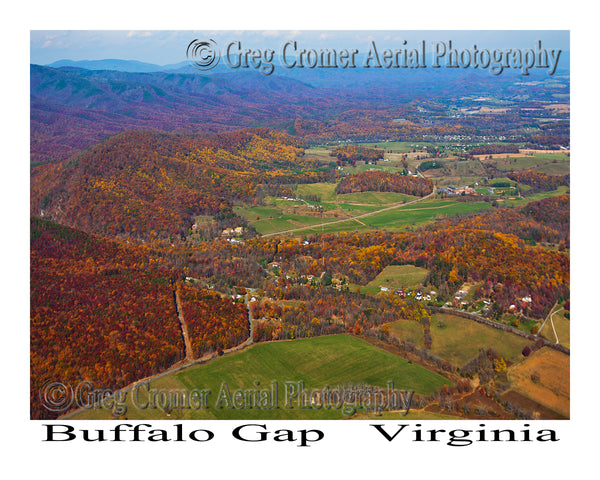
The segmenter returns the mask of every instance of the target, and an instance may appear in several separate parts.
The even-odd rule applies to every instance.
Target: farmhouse
[[[439,189],[439,192],[450,196],[467,195],[476,195],[475,191],[472,187],[464,186],[458,187],[450,186],[448,187],[443,187]]]
[[[222,231],[222,236],[238,236],[242,235],[244,231],[244,227],[239,226],[237,227],[231,228],[227,228]]]

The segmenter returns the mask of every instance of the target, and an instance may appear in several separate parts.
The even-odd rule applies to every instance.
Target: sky
[[[413,46],[425,39],[429,48],[434,41],[452,42],[455,48],[472,48],[474,44],[480,48],[497,49],[520,48],[533,48],[540,39],[546,48],[570,50],[570,34],[568,30],[428,30],[230,30],[30,30],[30,63],[46,65],[59,60],[89,60],[112,59],[134,60],[161,65],[171,64],[186,61],[186,46],[194,39],[212,39],[222,48],[232,41],[240,41],[243,48],[260,49],[270,48],[278,53],[287,41],[295,41],[303,48],[356,48],[366,50],[371,41],[375,41],[378,48],[401,48],[405,40],[407,46]]]

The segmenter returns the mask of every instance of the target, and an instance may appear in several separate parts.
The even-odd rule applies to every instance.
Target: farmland
[[[328,216],[321,218],[320,214],[304,215],[285,213],[282,207],[273,202],[268,208],[256,207],[236,208],[235,212],[246,218],[262,235],[284,232],[292,229],[294,234],[306,234],[324,232],[355,231],[370,231],[384,228],[391,231],[402,230],[432,222],[439,217],[471,213],[488,209],[491,205],[483,201],[466,203],[452,200],[426,200],[413,204],[405,204],[406,198],[396,197],[392,194],[364,195],[363,203],[339,200],[335,205],[340,208],[335,211],[329,211]],[[337,197],[350,195],[354,201],[361,194],[345,194]],[[325,208],[332,207],[331,203],[322,202]],[[382,203],[391,199],[392,203]]]
[[[441,314],[432,314],[431,323],[431,330],[432,342],[431,353],[457,366],[461,367],[477,355],[480,351],[492,348],[506,359],[512,361],[520,360],[522,350],[529,342],[525,339],[464,318],[453,315]],[[423,348],[423,330],[420,324],[403,320],[398,320],[390,325],[390,330],[401,338],[413,341],[417,347]]]
[[[540,331],[540,334],[552,341],[570,348],[570,320],[565,315],[564,309],[551,316],[553,317],[548,321]]]
[[[366,385],[386,387],[389,381],[394,382],[394,389],[409,389],[424,394],[428,394],[451,382],[443,377],[405,360],[398,356],[377,348],[357,338],[346,335],[335,335],[309,339],[304,339],[291,342],[274,342],[255,345],[242,352],[227,355],[152,381],[151,388],[158,390],[179,390],[210,389],[206,409],[170,411],[170,418],[201,419],[282,419],[286,418],[307,419],[341,419],[347,416],[339,409],[302,409],[292,401],[290,410],[285,408],[286,381],[295,383],[303,381],[306,389],[318,389],[357,385]],[[225,382],[231,392],[239,389],[243,390],[270,389],[274,381],[278,381],[279,395],[279,408],[258,409],[254,408],[228,408],[221,403],[222,408],[216,408],[219,398],[218,394]],[[128,396],[127,419],[169,418],[161,409],[138,409],[131,401],[133,393]],[[110,418],[110,411],[94,409],[77,414],[74,418]],[[134,391],[140,395],[136,405],[146,405],[148,397],[144,388]]]
[[[548,348],[543,348],[530,356],[522,363],[515,366],[507,372],[513,389],[527,398],[558,413],[568,419],[570,411],[570,357],[564,354]]]
[[[431,322],[431,328],[433,339],[432,352],[456,365],[462,366],[478,354],[480,350],[485,350],[492,348],[509,361],[516,361],[520,359],[521,351],[529,342],[525,339],[475,322],[467,319],[451,315],[441,314],[433,314]]]
[[[426,269],[421,268],[410,265],[395,265],[384,268],[375,279],[368,283],[365,287],[361,287],[361,292],[375,293],[380,291],[381,287],[386,287],[391,290],[395,289],[412,288],[422,284],[426,277],[428,272]]]
[[[337,194],[336,187],[339,182],[322,182],[291,185],[294,197],[283,199],[275,197],[265,197],[264,206],[237,205],[233,210],[244,218],[262,235],[288,233],[304,235],[313,233],[351,231],[363,232],[384,229],[392,231],[400,231],[427,224],[445,216],[461,215],[488,210],[491,201],[508,206],[518,206],[531,201],[567,193],[569,187],[561,186],[552,191],[531,192],[531,186],[512,181],[504,176],[491,175],[485,170],[491,166],[501,173],[512,171],[530,171],[553,175],[565,175],[569,173],[570,158],[567,152],[535,152],[523,150],[524,154],[501,154],[489,156],[481,155],[469,159],[451,155],[434,158],[440,167],[427,170],[420,175],[434,181],[437,187],[464,185],[473,186],[479,195],[466,201],[456,198],[445,198],[439,194],[423,200],[403,193],[371,191]],[[430,158],[435,144],[417,144],[406,142],[391,142],[385,145],[385,160],[377,163],[358,162],[353,166],[338,167],[340,178],[358,173],[376,171],[397,174],[403,172],[405,164],[411,172],[417,171],[422,162]],[[325,164],[334,160],[329,154],[331,147],[321,146],[306,150],[306,157],[316,159]],[[382,148],[382,144],[361,144]]]
[[[475,82],[458,69],[448,83],[409,82],[401,75],[396,86],[373,77],[364,85],[334,90],[327,75],[312,84],[283,76],[203,75],[93,71],[33,66],[30,217],[48,233],[33,239],[31,251],[31,418],[58,418],[63,412],[48,409],[41,394],[46,381],[94,382],[96,388],[129,388],[145,376],[151,383],[128,391],[128,411],[114,416],[135,419],[340,419],[349,417],[338,409],[284,407],[287,385],[315,389],[362,386],[386,388],[388,382],[416,394],[410,419],[569,417],[568,358],[570,343],[570,133],[568,76],[553,77],[551,86],[482,76]],[[155,399],[149,391],[200,392],[210,400],[199,409],[167,404],[155,409],[132,404]],[[95,409],[77,413],[76,418],[111,418],[111,412]],[[244,406],[218,405],[231,392]],[[537,337],[532,336],[552,311],[556,311]],[[373,412],[358,411],[356,417],[368,418]]]

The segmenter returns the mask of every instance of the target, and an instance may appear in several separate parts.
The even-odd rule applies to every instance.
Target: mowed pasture
[[[449,361],[454,365],[461,367],[478,355],[480,351],[491,348],[506,359],[512,362],[519,361],[522,357],[521,353],[524,347],[529,344],[528,340],[519,336],[457,316],[445,314],[433,314],[431,321],[431,333],[433,340],[431,351],[436,355]],[[440,320],[444,326],[440,328]]]
[[[446,314],[432,314],[430,330],[432,338],[431,353],[445,360],[458,367],[462,367],[479,354],[481,350],[493,349],[509,361],[516,362],[523,358],[521,353],[528,341],[521,337],[458,316]],[[412,340],[418,348],[423,348],[423,334],[421,325],[414,321],[400,320],[390,324],[390,331],[397,335],[400,340]]]
[[[424,333],[422,325],[416,321],[403,319],[394,322],[390,324],[390,332],[395,335],[400,339],[406,342],[409,341],[413,343],[417,348],[424,348]]]
[[[309,196],[319,199],[293,201],[267,197],[265,206],[236,206],[234,211],[249,221],[261,235],[286,234],[303,235],[325,232],[357,231],[362,232],[378,230],[400,231],[432,222],[440,217],[481,212],[491,207],[491,202],[484,202],[484,195],[489,195],[502,206],[517,206],[546,197],[565,194],[569,187],[560,187],[556,190],[528,195],[529,187],[520,183],[519,187],[525,198],[517,197],[513,188],[495,188],[493,194],[485,184],[488,174],[483,165],[493,165],[503,171],[529,169],[553,175],[563,175],[570,172],[570,159],[568,153],[554,152],[532,152],[530,153],[497,155],[490,159],[485,156],[473,159],[461,159],[455,156],[435,158],[443,167],[424,171],[423,175],[431,179],[439,186],[477,185],[478,191],[483,194],[479,201],[461,202],[451,198],[433,198],[411,204],[419,198],[392,192],[358,192],[339,195],[335,193],[336,183],[330,182],[294,185],[295,196],[300,199]],[[426,151],[412,152],[416,144],[405,142],[390,142],[378,144],[364,144],[385,149],[388,161],[382,160],[375,165],[358,162],[355,167],[345,165],[339,172],[343,175],[372,170],[399,172],[403,169],[400,152],[410,152],[408,159],[409,168],[413,170],[429,157]],[[328,147],[319,146],[310,149],[306,152],[323,162],[335,161],[334,157],[330,157]],[[502,176],[489,181],[491,187],[499,180],[509,181]],[[310,207],[322,207],[323,215],[319,209]],[[426,145],[419,144],[419,149]]]
[[[499,170],[508,171],[512,170],[516,171],[527,170],[531,170],[551,175],[565,175],[570,173],[570,156],[565,153],[540,153],[520,154],[498,154],[495,158],[491,159],[481,158],[482,163],[493,165]]]
[[[359,216],[367,212],[354,212],[356,219],[338,220],[334,223],[328,224],[314,228],[309,227],[293,232],[297,234],[309,234],[322,232],[359,231],[368,231],[384,229],[391,231],[402,231],[408,228],[429,223],[439,218],[452,215],[473,213],[491,208],[489,202],[462,202],[449,199],[445,200],[427,200],[409,205],[399,205],[383,211],[377,211],[367,216]],[[325,219],[324,222],[330,223],[332,219]],[[387,208],[382,205],[382,209]]]
[[[419,198],[392,192],[364,192],[339,195],[335,194],[335,183],[318,183],[320,184],[298,185],[297,198],[310,194],[319,196],[320,202],[289,201],[268,197],[265,206],[247,206],[239,205],[234,207],[235,212],[249,221],[260,234],[274,234],[291,230],[296,234],[308,234],[324,232],[359,231],[369,231],[383,229],[394,231],[404,230],[410,227],[429,223],[442,216],[473,213],[490,208],[490,203],[485,201],[469,202],[461,202],[451,199],[427,199],[411,203]],[[323,218],[317,209],[310,209],[309,204],[323,207]]]
[[[570,349],[570,320],[564,316],[564,310],[561,310],[552,316],[552,321],[548,320],[540,332],[542,336],[552,342],[558,343]]]
[[[372,281],[367,284],[365,288],[361,287],[361,291],[367,292],[374,291],[379,291],[381,287],[386,287],[390,289],[412,288],[422,284],[428,274],[428,270],[423,268],[412,265],[391,265],[384,268]]]
[[[168,414],[162,409],[137,408],[128,394],[128,410],[125,416],[129,419],[343,419],[349,415],[340,408],[314,408],[302,409],[291,396],[290,385],[298,386],[302,381],[306,390],[312,389],[335,388],[365,385],[385,387],[392,381],[395,389],[429,394],[451,382],[446,378],[353,336],[341,334],[314,338],[256,344],[243,351],[225,355],[175,373],[166,375],[151,382],[150,388],[156,392],[210,390],[206,403],[208,408],[190,409],[175,409]],[[278,408],[252,408],[246,403],[243,408],[229,408],[229,404],[221,402],[221,408],[217,408],[225,383],[233,396],[234,391],[271,391],[277,381]],[[89,410],[76,415],[78,419],[98,419],[111,417],[108,410]],[[145,405],[148,398],[146,390],[140,389],[137,404]],[[290,393],[290,409],[286,408],[286,391]]]
[[[558,351],[545,347],[533,353],[523,362],[508,369],[508,376],[512,389],[524,396],[568,418],[570,413],[570,356]],[[532,379],[536,374],[539,378]]]

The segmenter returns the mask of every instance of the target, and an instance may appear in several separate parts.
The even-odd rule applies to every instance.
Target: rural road
[[[420,202],[432,197],[435,193],[435,190],[423,197],[404,203],[397,203],[391,206],[382,209],[343,219],[302,227],[261,235],[266,237],[289,233],[321,227],[338,223],[346,222],[360,219],[394,209]]]
[[[175,298],[178,316],[182,329],[186,350],[186,357],[169,368],[157,374],[136,380],[127,386],[113,392],[111,395],[104,397],[103,402],[107,402],[115,397],[115,395],[130,391],[135,387],[150,382],[159,378],[197,364],[204,363],[219,356],[214,352],[194,359],[186,323],[182,313],[181,302],[175,289],[173,292]],[[249,338],[242,343],[228,349],[223,350],[223,354],[233,352],[241,349],[253,344],[253,320],[248,299],[256,289],[249,289],[245,301],[248,310],[249,332]],[[67,419],[85,410],[98,407],[85,407],[85,406],[70,411],[59,417],[61,419]]]
[[[193,352],[191,342],[189,336],[187,325],[185,321],[178,291],[174,288],[173,292],[175,300],[176,308],[177,313],[180,324],[185,347],[185,361],[189,363],[194,360]]]

